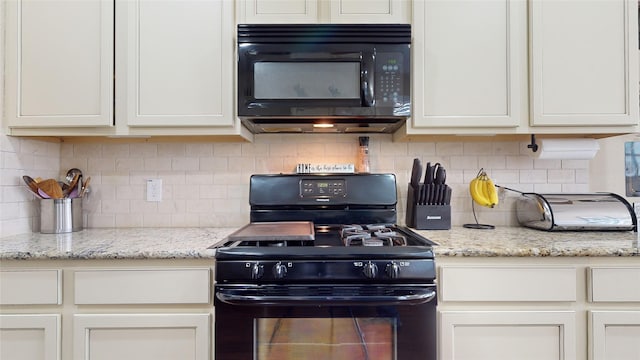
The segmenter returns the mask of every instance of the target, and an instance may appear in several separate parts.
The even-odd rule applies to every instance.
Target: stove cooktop
[[[293,240],[284,238],[279,240],[275,235],[272,239],[252,239],[233,240],[227,239],[211,247],[216,250],[216,256],[217,260],[232,259],[243,259],[247,260],[258,259],[343,259],[430,259],[434,257],[432,248],[436,243],[416,233],[404,226],[389,224],[380,224],[358,225],[318,225],[314,227],[315,231],[313,239]]]

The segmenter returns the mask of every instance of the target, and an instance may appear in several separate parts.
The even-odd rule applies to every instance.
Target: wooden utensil
[[[62,189],[58,183],[56,179],[47,179],[37,183],[38,188],[48,195],[53,199],[59,199],[63,198],[64,194]]]
[[[91,180],[91,176],[88,176],[83,185],[81,191],[80,189],[79,197],[83,197],[87,190]]]
[[[30,176],[24,175],[23,178],[24,182],[26,183],[29,188],[31,192],[40,198],[42,198],[42,197],[38,192],[38,187],[36,181],[32,178]]]

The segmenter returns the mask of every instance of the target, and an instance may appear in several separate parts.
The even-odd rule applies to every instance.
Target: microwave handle
[[[375,105],[374,88],[374,74],[375,56],[373,52],[368,51],[363,53],[362,58],[361,81],[361,93],[362,105],[365,107],[372,107]]]

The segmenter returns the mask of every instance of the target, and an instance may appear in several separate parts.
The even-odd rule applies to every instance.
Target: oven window
[[[360,99],[360,62],[255,62],[254,67],[254,98],[259,99]]]
[[[326,360],[396,360],[396,342],[397,324],[395,318],[373,317],[354,317],[352,318],[259,318],[255,320],[255,347],[257,353],[253,357],[257,360],[296,360],[303,359]]]

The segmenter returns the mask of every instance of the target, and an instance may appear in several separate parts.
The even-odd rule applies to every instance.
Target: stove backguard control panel
[[[300,182],[300,197],[345,197],[347,194],[346,189],[347,187],[345,179],[302,179]]]

